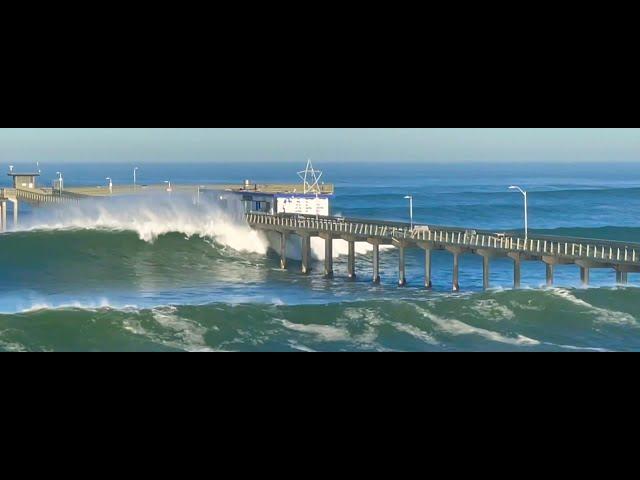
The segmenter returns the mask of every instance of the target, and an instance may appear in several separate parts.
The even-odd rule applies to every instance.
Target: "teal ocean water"
[[[81,205],[21,211],[21,224],[0,236],[0,351],[553,351],[640,351],[640,274],[631,274],[629,287],[616,287],[614,271],[593,270],[591,288],[580,288],[577,266],[561,266],[556,273],[557,288],[543,288],[545,268],[535,261],[523,265],[523,289],[512,291],[512,261],[497,259],[492,264],[492,291],[482,291],[481,260],[472,255],[461,257],[461,293],[451,293],[451,255],[438,251],[434,256],[434,291],[422,289],[422,257],[419,251],[408,253],[408,288],[397,288],[397,253],[392,249],[382,250],[382,285],[375,286],[370,283],[372,260],[366,245],[358,245],[358,280],[346,281],[346,244],[336,243],[336,279],[322,279],[320,262],[311,276],[300,275],[299,246],[291,239],[289,271],[281,271],[270,237],[253,231],[210,206],[194,206],[191,196],[162,195],[140,199],[115,199],[88,202]],[[522,197],[506,190],[511,183],[521,185],[530,191],[530,226],[536,233],[602,238],[640,242],[640,165],[625,164],[587,165],[370,165],[334,163],[323,165],[326,181],[337,185],[332,213],[353,217],[408,221],[407,194],[415,196],[415,222],[514,231],[522,226]],[[184,183],[239,182],[246,178],[261,182],[295,182],[297,164],[200,165],[140,165],[140,183]],[[118,184],[131,183],[131,165],[43,165],[43,182],[49,182],[62,167],[67,185],[98,185],[108,175]],[[323,246],[319,243],[312,245],[317,262],[322,261]]]

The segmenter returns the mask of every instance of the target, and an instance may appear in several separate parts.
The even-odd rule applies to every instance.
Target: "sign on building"
[[[277,197],[277,213],[288,214],[297,214],[317,216],[329,216],[329,197],[321,195],[285,195]]]

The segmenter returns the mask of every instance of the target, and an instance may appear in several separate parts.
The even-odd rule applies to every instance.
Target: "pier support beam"
[[[552,287],[554,284],[554,280],[555,266],[554,264],[546,263],[546,283],[547,287]]]
[[[425,288],[429,290],[432,289],[432,254],[434,247],[433,243],[418,242],[418,246],[425,251],[424,276],[424,282]]]
[[[380,269],[380,243],[376,242],[371,242],[373,247],[373,271],[372,280],[374,284],[381,284]]]
[[[432,289],[432,249],[425,249],[425,279],[424,283],[426,289]]]
[[[302,274],[308,275],[311,271],[311,237],[308,235],[302,235],[301,238],[302,265]]]
[[[627,285],[628,283],[628,272],[616,270],[616,283],[620,285]]]
[[[518,289],[521,288],[521,271],[522,261],[531,261],[539,259],[537,257],[521,253],[510,253],[506,255],[514,261],[514,289]]]
[[[324,276],[329,279],[334,277],[333,264],[333,237],[330,235],[322,235],[322,237],[325,241],[325,251],[324,272]]]
[[[483,256],[483,288],[486,290],[490,289],[490,257],[488,256]]]
[[[459,258],[460,254],[456,252],[454,253],[453,254],[453,276],[452,280],[453,286],[452,288],[454,292],[459,292],[460,290],[459,279]]]
[[[453,292],[460,292],[459,275],[459,268],[460,256],[464,251],[460,248],[448,248],[447,250],[453,254],[453,267],[452,284],[452,288]]]
[[[407,285],[406,274],[406,248],[403,244],[398,247],[399,255],[399,268],[398,272],[399,272],[398,282],[399,286],[403,287]]]
[[[483,257],[483,287],[486,291],[491,288],[491,284],[490,279],[491,271],[490,264],[491,258],[499,257],[505,255],[501,253],[497,253],[494,251],[486,249],[480,249],[475,251],[475,253]]]
[[[0,200],[0,232],[2,232],[6,231],[7,227],[7,201],[3,199],[4,200]]]
[[[583,286],[589,286],[590,282],[590,268],[588,267],[581,266],[580,269],[580,276],[581,282]]]
[[[518,253],[515,253],[507,255],[514,261],[514,289],[518,289],[521,288],[521,271],[522,255]]]
[[[13,200],[12,198],[11,203],[12,201],[13,211],[13,222],[14,228],[17,227],[18,223],[19,210],[18,201],[17,199]]]
[[[281,232],[280,235],[280,266],[283,271],[287,268],[287,251],[286,249],[288,236],[286,232]]]
[[[609,269],[613,268],[617,270],[626,271],[629,270],[621,266],[617,268],[614,264],[589,260],[578,260],[574,263],[580,267],[580,277],[582,285],[586,287],[590,285],[590,273],[591,269]]]
[[[555,282],[555,267],[558,265],[569,265],[575,263],[573,259],[565,259],[556,257],[548,256],[543,256],[542,259],[546,266],[546,285],[551,288]]]
[[[355,258],[355,241],[349,239],[348,244],[348,277],[351,281],[356,279]]]

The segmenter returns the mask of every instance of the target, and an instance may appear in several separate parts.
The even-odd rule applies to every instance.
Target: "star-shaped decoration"
[[[304,171],[298,172],[298,175],[304,183],[304,194],[314,193],[318,194],[321,193],[320,183],[323,173],[322,171],[314,169],[312,162],[308,160],[306,168]]]

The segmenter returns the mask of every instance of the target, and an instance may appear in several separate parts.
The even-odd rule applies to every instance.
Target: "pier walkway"
[[[328,277],[333,277],[333,240],[340,239],[347,241],[349,246],[348,261],[348,278],[355,278],[355,242],[367,242],[373,246],[373,282],[380,283],[380,245],[393,245],[399,249],[398,283],[402,286],[406,284],[405,251],[409,248],[422,248],[425,252],[425,288],[432,288],[431,256],[434,250],[444,250],[450,252],[453,258],[453,291],[459,291],[459,257],[464,254],[476,254],[483,258],[483,283],[485,288],[490,288],[490,262],[492,258],[505,257],[514,260],[514,288],[520,288],[521,262],[526,261],[541,261],[545,263],[547,284],[551,286],[554,281],[554,269],[556,265],[573,264],[579,266],[582,283],[588,286],[590,270],[596,268],[614,269],[618,283],[627,284],[629,273],[640,272],[640,244],[614,242],[614,241],[536,236],[525,238],[512,234],[451,227],[425,226],[413,226],[402,223],[332,217],[320,218],[298,215],[247,214],[246,221],[253,228],[277,232],[281,235],[280,250],[282,268],[286,268],[286,239],[292,234],[300,237],[302,244],[302,271],[307,274],[310,270],[310,237],[322,237],[325,241],[325,257],[324,274]]]

